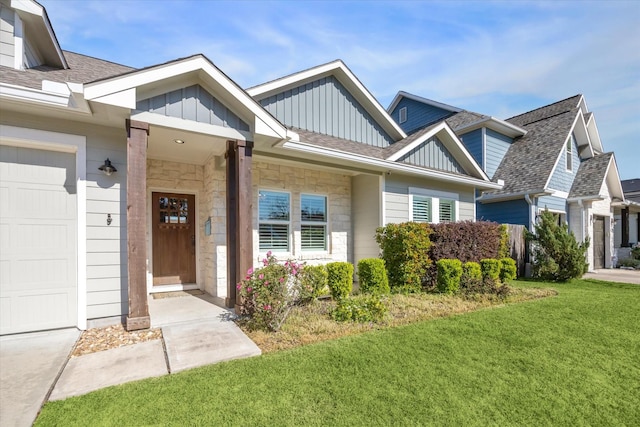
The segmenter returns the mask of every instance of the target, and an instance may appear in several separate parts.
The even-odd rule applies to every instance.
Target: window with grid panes
[[[327,196],[322,196],[301,194],[301,249],[309,251],[323,251],[327,250]]]
[[[289,232],[290,226],[290,193],[260,190],[258,200],[259,222],[259,249],[262,251],[275,251],[286,252],[290,250]]]

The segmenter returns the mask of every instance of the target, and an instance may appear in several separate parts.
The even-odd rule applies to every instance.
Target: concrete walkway
[[[0,426],[28,426],[32,424],[46,398],[50,400],[59,400],[111,386],[152,377],[157,377],[197,367],[234,359],[260,355],[262,351],[233,323],[233,312],[212,304],[213,298],[205,294],[197,296],[186,296],[153,300],[150,296],[149,303],[152,327],[162,327],[163,339],[146,342],[72,358],[68,358],[80,334],[77,330],[54,331],[35,334],[26,334],[2,338],[1,362],[2,402],[0,409]]]
[[[587,273],[582,277],[585,279],[592,279],[613,282],[635,284],[640,284],[640,270],[608,269],[599,269],[592,272]]]

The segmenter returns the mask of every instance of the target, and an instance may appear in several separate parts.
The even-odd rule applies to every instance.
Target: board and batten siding
[[[380,206],[381,202],[380,176],[362,174],[352,177],[351,183],[352,187],[352,219],[354,254],[353,260],[355,265],[360,260],[366,258],[377,258],[381,250],[375,240],[376,228],[382,225],[380,216],[381,212]]]
[[[283,124],[319,133],[379,147],[386,147],[395,142],[345,87],[334,76],[328,76],[312,82],[258,100],[263,107]]]
[[[146,99],[138,101],[136,108],[138,112],[144,111],[162,115],[214,125],[232,128],[241,131],[249,131],[249,125],[241,119],[220,101],[199,85],[193,85],[188,87],[176,90]]]
[[[489,178],[492,178],[507,152],[513,141],[510,137],[501,134],[490,129],[486,129],[485,134],[485,141],[486,153],[485,158],[486,164],[484,169]]]
[[[577,147],[574,140],[572,147],[572,171],[567,171],[566,169],[567,155],[564,143],[562,146],[562,152],[559,160],[555,167],[548,185],[550,189],[567,192],[570,192],[574,180],[580,165],[580,160]]]
[[[493,221],[502,224],[507,224],[522,225],[529,228],[529,204],[523,199],[516,199],[507,201],[492,203],[478,203],[477,208],[477,219],[480,220]]]
[[[15,47],[14,32],[15,16],[13,10],[3,3],[0,3],[0,66],[14,68],[15,64]]]
[[[452,154],[447,149],[441,141],[437,137],[433,137],[403,156],[398,161],[409,164],[461,174],[466,174],[466,172]]]
[[[459,137],[465,147],[480,166],[484,171],[483,154],[483,135],[482,129],[477,129],[470,132],[464,134]]]
[[[398,103],[391,113],[391,116],[407,134],[412,133],[421,128],[436,122],[452,115],[452,112],[441,108],[423,103],[409,98],[403,97]],[[407,115],[407,119],[404,123],[400,123],[399,116],[399,110],[406,107]]]
[[[459,197],[458,202],[458,216],[457,221],[474,220],[475,205],[474,198],[474,188],[461,185],[451,184],[444,184],[440,182],[431,180],[408,176],[394,175],[385,177],[384,202],[385,217],[384,219],[385,225],[389,223],[397,223],[409,221],[409,189],[410,187],[443,192],[457,193]]]
[[[30,116],[4,111],[0,117],[0,122],[9,125],[86,136],[86,216],[87,278],[86,282],[87,298],[87,319],[120,316],[128,312],[128,284],[126,206],[126,179],[127,175],[126,152],[126,130],[123,123],[122,129],[106,127],[67,120],[63,121],[31,115]],[[108,177],[98,170],[107,157],[118,170]],[[107,224],[107,214],[111,214],[111,225]]]

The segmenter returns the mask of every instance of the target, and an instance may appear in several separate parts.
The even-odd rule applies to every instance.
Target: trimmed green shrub
[[[328,284],[332,297],[336,300],[341,300],[347,297],[351,293],[353,285],[353,278],[354,268],[352,264],[347,262],[334,262],[326,264],[328,276]]]
[[[428,223],[407,222],[399,224],[389,224],[376,230],[376,241],[380,246],[388,275],[389,284],[392,292],[407,293],[420,292],[428,277],[429,267],[431,263],[429,256],[431,227]]]
[[[442,259],[436,262],[437,268],[437,287],[440,292],[450,294],[454,294],[458,292],[460,285],[460,281],[462,273],[462,264],[460,260],[454,259]]]
[[[500,271],[499,275],[501,283],[506,283],[517,278],[517,267],[514,259],[506,257],[499,260],[500,264]]]
[[[323,265],[305,265],[299,273],[297,278],[300,282],[300,294],[299,298],[300,302],[305,303],[316,299],[320,296],[327,295],[330,293],[327,285],[328,281],[328,273],[326,267]]]
[[[588,238],[582,243],[577,242],[573,233],[569,231],[566,224],[558,225],[556,217],[546,209],[540,216],[540,220],[535,226],[535,233],[527,233],[527,238],[532,244],[532,267],[534,277],[550,281],[565,281],[583,276],[587,268],[587,264],[585,255],[590,243]]]
[[[462,264],[462,269],[461,284],[470,279],[477,280],[482,280],[482,271],[479,263],[471,261]]]
[[[375,322],[382,321],[388,312],[388,308],[384,303],[379,295],[360,295],[339,300],[337,305],[331,314],[333,319],[337,321]]]
[[[636,260],[640,260],[640,246],[637,246],[632,248],[630,253],[631,257],[632,258]]]
[[[500,276],[500,261],[496,259],[481,259],[480,263],[482,274],[483,279],[489,279],[495,281],[496,283],[499,282]]]
[[[369,258],[367,259],[363,259],[358,262],[358,266],[359,288],[362,293],[381,295],[388,294],[390,291],[389,283],[385,267],[384,260],[379,258]]]

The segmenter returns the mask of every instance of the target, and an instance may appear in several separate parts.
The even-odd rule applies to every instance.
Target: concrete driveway
[[[80,335],[80,331],[74,328],[61,330],[5,336],[0,337],[0,426],[31,426],[35,420],[41,407],[46,400],[58,376],[62,371],[70,353]]]
[[[600,269],[593,272],[586,273],[583,278],[587,279],[591,279],[607,281],[614,282],[636,284],[640,284],[640,270],[608,269]]]

